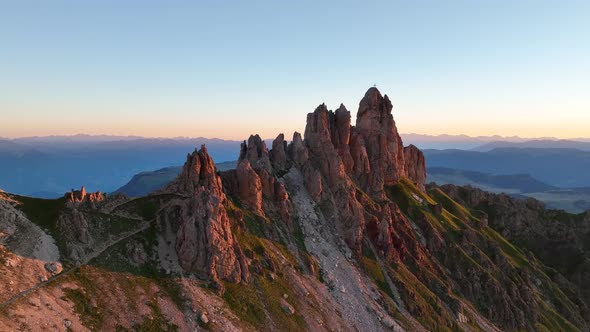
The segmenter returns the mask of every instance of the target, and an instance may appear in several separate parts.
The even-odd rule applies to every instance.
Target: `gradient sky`
[[[198,136],[242,139],[252,132],[270,138],[281,132],[303,131],[306,114],[324,101],[333,110],[342,102],[355,114],[365,90],[374,84],[394,103],[394,116],[401,133],[544,136],[565,137],[590,137],[590,1],[576,1],[308,1],[0,1],[0,137],[82,133],[153,136]]]

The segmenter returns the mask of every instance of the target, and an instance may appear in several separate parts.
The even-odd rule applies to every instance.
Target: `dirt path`
[[[106,243],[103,247],[95,251],[91,254],[85,257],[84,262],[81,263],[69,269],[63,271],[59,274],[51,277],[44,281],[39,283],[34,286],[27,289],[13,296],[6,301],[0,304],[0,309],[1,309],[10,305],[16,301],[34,292],[38,289],[43,287],[48,284],[73,272],[80,267],[85,265],[93,259],[97,257],[107,250],[113,246],[126,239],[148,229],[153,221],[147,222],[137,229],[133,231],[125,233],[124,235],[117,239]]]

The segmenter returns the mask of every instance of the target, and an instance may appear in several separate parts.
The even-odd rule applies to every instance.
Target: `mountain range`
[[[0,184],[4,190],[20,194],[45,198],[57,198],[65,192],[77,187],[79,183],[85,183],[89,189],[111,192],[120,187],[134,175],[147,169],[157,169],[173,165],[195,147],[205,143],[211,147],[211,153],[219,162],[236,160],[240,142],[201,138],[152,139],[131,137],[127,138],[98,136],[78,136],[74,137],[56,137],[30,138],[0,141]]]
[[[188,150],[181,171],[171,182],[147,196],[130,198],[125,195],[73,190],[58,199],[40,199],[4,192],[0,193],[0,284],[0,330],[202,331],[588,331],[590,327],[590,212],[575,215],[546,208],[534,199],[521,200],[468,187],[427,185],[425,154],[414,145],[404,146],[393,117],[391,100],[373,87],[368,90],[359,104],[355,126],[344,104],[332,112],[323,103],[308,115],[304,134],[294,133],[289,143],[281,133],[272,141],[270,150],[260,136],[254,134],[240,145],[237,167],[224,171],[217,168],[207,146]]]

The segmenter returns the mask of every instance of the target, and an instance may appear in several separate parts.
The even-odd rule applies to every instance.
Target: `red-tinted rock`
[[[307,162],[309,158],[309,153],[306,146],[304,144],[300,133],[294,131],[292,142],[288,146],[288,154],[291,159],[295,164],[300,166]]]
[[[180,226],[176,234],[176,242],[175,246],[181,267],[186,271],[193,272],[202,278],[208,278],[218,283],[220,279],[236,282],[248,279],[248,272],[238,244],[232,235],[229,218],[223,204],[224,198],[205,187],[200,187],[195,196],[186,200],[180,207]]]
[[[273,167],[274,171],[283,171],[288,168],[287,157],[287,143],[284,139],[284,134],[280,133],[275,139],[272,144],[272,148],[269,154],[269,158]]]
[[[175,249],[177,253],[181,267],[186,271],[195,273],[200,277],[212,280],[218,284],[221,279],[236,282],[248,279],[247,265],[239,247],[232,234],[229,218],[224,206],[226,198],[224,193],[220,176],[216,173],[213,160],[208,154],[206,147],[202,146],[200,150],[189,155],[181,173],[165,190],[175,192],[190,194],[189,198],[175,201],[157,216],[161,227],[175,229],[176,236]],[[244,161],[248,165],[243,165],[249,174],[248,168],[257,177],[248,162]],[[247,181],[253,181],[249,177]]]
[[[320,169],[321,173],[330,187],[342,181],[345,177],[345,170],[341,159],[332,143],[329,120],[330,116],[325,104],[321,104],[313,113],[309,113],[307,117],[307,123],[305,131],[305,144],[308,148],[310,157],[313,157],[314,163]]]
[[[304,178],[304,182],[307,190],[313,200],[317,202],[321,199],[322,191],[323,193],[323,183],[321,174],[319,170],[310,166],[311,165],[306,165],[302,170]]]
[[[415,145],[410,145],[404,148],[405,169],[407,177],[422,191],[425,191],[426,172],[426,168],[425,159],[423,153]]]
[[[208,188],[219,196],[223,195],[221,180],[216,173],[215,165],[212,159],[209,155],[206,146],[202,145],[199,151],[195,151],[191,154],[187,155],[187,159],[183,167],[181,174],[162,191],[169,192],[181,193],[189,195],[194,195],[201,186]]]
[[[242,142],[241,149],[239,160],[244,160],[244,159],[249,161],[253,169],[263,169],[270,170],[272,169],[271,164],[269,158],[269,153],[265,143],[259,135],[251,135],[246,144],[246,141]]]
[[[87,193],[85,188],[83,185],[79,191],[75,190],[68,192],[64,195],[66,202],[65,203],[67,207],[73,208],[81,205],[93,207],[96,207],[96,203],[103,202],[106,198],[105,194],[99,191],[92,193]]]
[[[344,165],[344,168],[347,173],[353,169],[354,161],[350,151],[351,121],[351,116],[349,111],[341,104],[339,108],[333,115],[332,132],[332,141],[334,146]]]
[[[279,209],[279,212],[282,220],[287,223],[287,225],[291,228],[292,205],[289,200],[289,196],[283,183],[277,181],[275,184],[275,200]]]
[[[356,132],[363,138],[371,168],[368,180],[364,188],[369,194],[382,197],[383,185],[392,185],[398,182],[401,176],[405,174],[404,167],[405,167],[402,141],[398,133],[392,114],[392,105],[387,95],[382,96],[376,88],[370,88],[360,103],[357,115],[356,128]]]
[[[262,183],[259,176],[251,166],[249,160],[241,160],[238,164],[236,171],[238,186],[238,194],[243,205],[259,214],[262,214]]]

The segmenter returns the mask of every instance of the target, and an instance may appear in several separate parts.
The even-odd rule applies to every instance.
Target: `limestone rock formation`
[[[87,193],[85,188],[83,185],[80,190],[73,190],[64,194],[64,198],[66,199],[66,206],[72,208],[78,206],[82,204],[92,206],[90,207],[95,207],[97,203],[104,201],[106,199],[106,195],[99,191],[92,193]]]
[[[202,145],[200,150],[196,150],[191,154],[187,155],[187,158],[180,175],[166,187],[163,191],[168,192],[182,193],[186,195],[195,195],[200,187],[206,187],[213,191],[215,195],[219,196],[223,195],[222,190],[221,179],[217,175],[215,165],[212,159],[209,155],[206,147]]]
[[[194,272],[201,278],[208,278],[219,284],[220,279],[235,282],[247,279],[248,273],[247,267],[240,249],[232,234],[228,215],[223,204],[224,197],[217,196],[209,188],[201,187],[197,192],[195,196],[189,199],[180,206],[180,217],[178,230],[176,234],[176,250],[181,266],[185,271]]]
[[[404,151],[405,167],[406,175],[421,191],[425,192],[426,171],[426,167],[425,160],[423,152],[413,145],[410,145],[406,147],[405,146]]]
[[[391,113],[393,107],[387,95],[383,96],[377,89],[373,87],[368,90],[359,105],[357,116],[355,131],[362,138],[369,162],[371,170],[366,181],[361,182],[361,186],[371,195],[382,196],[383,186],[395,184],[405,173],[405,166],[402,140],[398,133],[395,122]],[[354,159],[362,159],[362,157],[358,157]],[[356,174],[359,177],[364,174]],[[363,152],[356,149],[355,151]]]
[[[307,115],[307,123],[305,131],[305,145],[307,146],[310,156],[313,156],[316,162],[315,163],[320,170],[324,178],[329,186],[333,186],[344,180],[345,176],[345,170],[344,165],[335,147],[332,142],[332,135],[330,129],[332,126],[332,120],[334,119],[333,112],[329,112],[324,103],[316,108],[314,112]]]
[[[240,199],[247,208],[251,209],[257,213],[262,215],[262,183],[260,178],[251,166],[249,160],[241,160],[238,164],[236,171],[238,190],[238,195]]]
[[[181,266],[185,271],[194,272],[200,277],[214,281],[221,288],[220,280],[227,280],[235,282],[248,279],[248,267],[242,252],[232,233],[229,218],[224,205],[226,197],[223,191],[221,178],[216,174],[214,164],[204,145],[200,150],[189,156],[179,177],[168,186],[166,190],[180,190],[193,195],[185,199],[176,201],[158,215],[158,221],[162,228],[169,228],[176,233],[175,249]],[[240,164],[247,175],[253,172],[247,160]],[[260,188],[259,179],[253,186]]]
[[[272,148],[269,153],[269,156],[273,169],[277,171],[284,171],[288,168],[287,153],[287,143],[284,139],[284,134],[280,133],[275,139],[272,144]]]
[[[307,162],[309,155],[307,148],[304,144],[300,133],[294,131],[292,142],[288,146],[287,152],[289,157],[295,164],[300,166]]]
[[[272,169],[269,157],[269,153],[265,143],[259,135],[251,135],[248,140],[243,142],[241,146],[241,150],[239,160],[248,160],[254,169],[264,169],[268,170]]]

